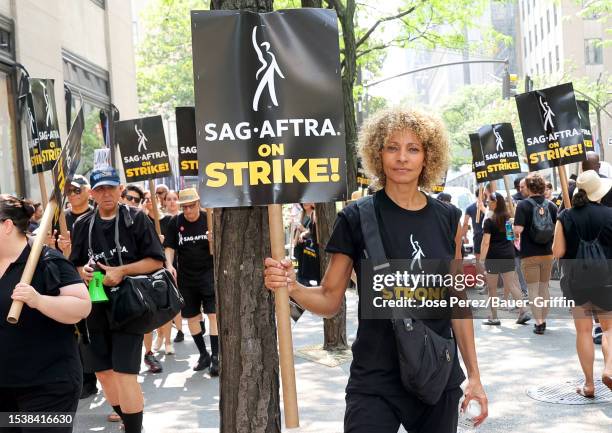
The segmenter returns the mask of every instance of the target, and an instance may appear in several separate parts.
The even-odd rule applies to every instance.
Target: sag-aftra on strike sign
[[[318,202],[342,200],[346,195],[345,144],[338,41],[337,20],[333,11],[317,9],[299,9],[265,14],[257,14],[244,11],[192,11],[192,23],[197,143],[200,189],[203,205],[207,207],[226,207],[303,202]]]
[[[525,146],[530,171],[534,171],[581,161],[585,159],[586,150],[582,133],[582,127],[578,112],[572,84],[567,83],[558,86],[517,95],[516,100]]]

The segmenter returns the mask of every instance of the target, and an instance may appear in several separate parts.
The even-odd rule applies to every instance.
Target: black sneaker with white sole
[[[176,335],[173,341],[176,343],[183,342],[184,340],[184,333],[180,330],[178,330]]]
[[[154,373],[159,373],[163,371],[162,365],[161,364],[155,357],[152,352],[148,352],[150,353],[145,354],[144,359],[145,364],[149,367],[149,372]]]
[[[196,366],[192,367],[194,371],[200,371],[205,369],[211,366],[211,358],[210,353],[206,352],[202,354],[201,353]]]
[[[211,363],[209,371],[209,373],[211,377],[215,377],[219,376],[219,362],[218,355],[213,355],[211,358]]]

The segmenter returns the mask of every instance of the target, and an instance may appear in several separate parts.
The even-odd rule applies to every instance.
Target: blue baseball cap
[[[95,170],[91,173],[90,178],[91,189],[94,189],[100,186],[120,186],[120,178],[118,173],[116,169],[112,167],[107,167],[107,168]]]

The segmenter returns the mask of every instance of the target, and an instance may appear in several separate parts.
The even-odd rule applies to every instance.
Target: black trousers
[[[415,397],[409,395],[403,396],[387,396],[353,393],[346,394],[346,409],[344,421],[344,433],[397,433],[400,423],[410,433],[455,433],[457,429],[459,400],[463,394],[461,388],[457,387],[444,392],[436,405],[428,405],[422,402]]]
[[[71,412],[74,420],[81,391],[81,385],[80,381],[72,382],[68,381],[21,388],[0,388],[0,412],[22,413],[27,412]],[[19,428],[21,427],[2,428],[1,431],[9,433],[72,433],[72,426],[66,427],[42,427],[37,427]]]

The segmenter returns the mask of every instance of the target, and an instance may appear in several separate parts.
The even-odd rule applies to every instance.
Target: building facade
[[[28,152],[28,130],[17,105],[19,65],[23,66],[31,77],[55,79],[54,89],[62,142],[66,139],[68,127],[67,116],[74,118],[82,100],[86,122],[82,141],[83,155],[79,172],[86,174],[91,169],[93,150],[103,146],[100,112],[109,114],[113,106],[119,110],[122,120],[137,117],[138,109],[132,28],[131,0],[0,0],[0,193],[13,193],[38,199],[40,195],[38,178],[31,173]],[[46,178],[47,190],[51,187],[48,173]],[[68,103],[72,110],[65,110]]]
[[[583,17],[579,15],[581,4],[574,0],[518,0],[519,8],[519,37],[522,72],[533,77],[550,77],[560,82],[569,81],[569,77],[585,77],[594,82],[605,77],[612,69],[612,44],[603,42],[608,38],[606,31],[612,23],[610,18],[604,21],[595,16]],[[612,119],[604,112],[600,112],[601,125],[597,125],[597,116],[590,116],[594,141],[601,141],[595,145],[603,145],[605,159],[612,163]],[[594,140],[600,128],[603,139]],[[577,94],[577,99],[585,99],[584,95]]]

